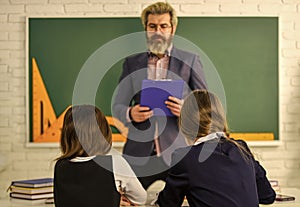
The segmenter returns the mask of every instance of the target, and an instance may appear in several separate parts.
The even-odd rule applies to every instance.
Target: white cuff
[[[132,107],[128,107],[127,111],[126,112],[126,118],[127,122],[131,122],[130,115],[129,117],[129,112]]]

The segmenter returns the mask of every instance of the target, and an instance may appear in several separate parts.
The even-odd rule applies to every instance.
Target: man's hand
[[[177,98],[172,96],[169,96],[167,101],[165,101],[166,106],[167,104],[167,108],[169,108],[174,115],[178,117],[180,116],[181,108],[183,104],[183,100]]]
[[[153,111],[148,107],[143,107],[138,104],[138,105],[133,106],[130,111],[130,115],[133,121],[138,122],[142,122],[148,119],[153,115]]]

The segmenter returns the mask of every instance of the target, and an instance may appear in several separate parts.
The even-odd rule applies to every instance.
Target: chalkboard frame
[[[30,29],[30,21],[36,19],[73,19],[71,18],[80,19],[92,19],[97,18],[101,19],[110,18],[122,19],[127,18],[140,18],[135,16],[131,17],[120,17],[122,16],[114,17],[109,16],[107,17],[46,17],[42,16],[44,17],[27,17],[26,22],[26,102],[27,106],[26,107],[27,111],[26,116],[27,124],[27,141],[31,143],[30,138],[31,134],[30,130],[31,126],[30,115],[30,110],[31,105],[30,104],[30,100],[32,97],[30,85],[30,79],[29,74],[31,70],[30,69],[31,64],[30,63],[30,43],[29,39]],[[279,119],[279,67],[278,62],[279,64],[279,40],[278,36],[279,26],[279,17],[277,16],[182,16],[180,17],[179,18],[181,23],[181,19],[182,18],[269,18],[274,19],[277,23],[277,42],[274,44],[277,44],[277,61],[276,59],[277,65],[277,81],[278,79],[277,88],[277,127],[278,125],[277,135],[274,140],[280,140]],[[180,27],[182,27],[182,25],[180,24],[178,28],[179,34],[180,32]]]

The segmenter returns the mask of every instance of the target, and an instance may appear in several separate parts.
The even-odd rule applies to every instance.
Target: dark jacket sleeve
[[[160,207],[181,207],[182,204],[188,187],[188,172],[186,168],[183,160],[179,161],[177,160],[183,157],[178,154],[176,154],[176,150],[172,156],[172,164],[171,166],[173,166],[170,170],[168,176],[166,180],[166,184],[164,188],[159,194],[158,198],[157,203]]]
[[[261,166],[259,162],[255,160],[248,146],[245,141],[241,140],[237,140],[237,142],[245,148],[250,154],[253,161],[256,175],[257,195],[258,193],[259,203],[262,204],[270,204],[274,202],[275,200],[276,194],[267,178],[265,169]]]
[[[275,200],[276,195],[275,192],[271,186],[266,176],[266,172],[264,168],[260,165],[258,161],[254,161],[255,163],[256,178],[257,190],[260,204],[270,204],[274,202]]]
[[[117,118],[126,125],[127,124],[126,113],[129,106],[132,101],[134,94],[133,90],[134,91],[130,77],[128,77],[130,74],[129,69],[128,60],[127,58],[124,60],[122,73],[119,79],[119,81],[116,96],[113,101],[113,116]]]

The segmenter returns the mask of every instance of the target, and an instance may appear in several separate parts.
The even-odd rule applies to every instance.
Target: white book
[[[52,193],[53,191],[53,186],[48,187],[34,188],[30,188],[14,186],[10,186],[10,192],[20,193],[25,194],[37,194],[48,193]]]

